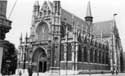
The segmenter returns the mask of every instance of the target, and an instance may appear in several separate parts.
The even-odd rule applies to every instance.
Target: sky
[[[88,1],[92,2],[91,3],[91,6],[92,14],[94,18],[94,21],[92,22],[104,21],[113,19],[113,14],[115,13],[119,14],[115,17],[116,21],[116,22],[119,32],[123,47],[124,50],[125,48],[125,20],[124,22],[125,14],[125,8],[124,10],[125,4],[125,0],[59,0],[61,1],[61,7],[72,13],[81,18],[84,19],[84,18],[86,14],[87,5]],[[12,28],[8,34],[7,32],[6,39],[7,40],[8,40],[13,43],[14,43],[17,49],[18,49],[19,43],[19,39],[22,31],[23,37],[24,38],[26,34],[27,31],[30,36],[30,30],[32,18],[33,8],[34,3],[36,0],[17,0],[16,6],[15,7],[10,18],[9,18],[12,22]],[[8,0],[7,11],[7,17],[8,17],[13,6],[16,0]],[[42,6],[42,3],[46,0],[38,0],[40,2],[40,6]],[[52,0],[47,0],[50,1],[54,1]]]

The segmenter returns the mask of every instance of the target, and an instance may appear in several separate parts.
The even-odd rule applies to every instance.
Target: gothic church
[[[60,1],[55,1],[51,2],[49,1],[45,1],[41,8],[38,1],[36,1],[33,7],[33,9],[32,24],[30,29],[31,31],[30,36],[26,36],[25,40],[23,41],[21,35],[19,50],[20,48],[19,59],[19,63],[18,67],[28,68],[30,67],[36,72],[44,72],[42,73],[53,71],[74,71],[78,74],[86,72],[107,72],[116,71],[120,72],[122,67],[121,65],[122,47],[121,42],[116,24],[115,19],[107,20],[109,21],[98,22],[94,23],[93,21],[93,17],[91,11],[91,6],[89,1],[88,4],[86,13],[85,20],[82,19],[72,14],[61,7]]]

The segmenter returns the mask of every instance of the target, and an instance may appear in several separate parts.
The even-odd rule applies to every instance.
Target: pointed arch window
[[[51,11],[49,9],[48,11],[48,15],[50,16],[51,15]]]
[[[44,12],[44,16],[48,15],[47,14],[45,9]]]
[[[105,52],[103,52],[102,57],[102,62],[104,65],[105,61],[104,62],[105,59],[105,54],[104,56]]]
[[[106,56],[106,64],[109,64],[109,55],[107,51]]]
[[[70,61],[72,60],[72,48],[71,43],[68,43],[67,52],[67,58],[68,56],[67,60]]]
[[[78,61],[82,61],[82,50],[81,45],[79,45],[78,50]]]
[[[95,58],[94,56],[95,60],[94,58],[95,62],[96,64],[97,62],[97,56],[98,58],[97,54],[97,50],[95,50]]]
[[[90,51],[90,62],[93,62],[93,48],[91,48]]]
[[[99,63],[101,63],[101,49],[99,52]]]
[[[84,47],[84,62],[87,62],[88,60],[88,54],[87,49],[88,48]]]
[[[65,45],[61,44],[61,61],[64,61],[64,46]]]

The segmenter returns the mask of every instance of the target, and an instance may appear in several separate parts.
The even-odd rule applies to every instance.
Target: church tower
[[[39,14],[40,8],[39,1],[35,1],[33,8],[33,12],[32,21],[33,22],[32,25],[34,25],[37,20]]]
[[[54,1],[53,4],[53,14],[54,12],[53,17],[52,27],[53,39],[53,43],[56,48],[54,48],[54,54],[52,54],[56,56],[57,57],[53,58],[54,60],[53,64],[55,64],[51,66],[58,67],[59,67],[60,55],[59,57],[60,53],[60,43],[61,39],[60,34],[61,20],[60,16],[61,18],[61,8],[60,1]],[[55,62],[57,63],[54,63]]]
[[[40,8],[39,1],[35,1],[33,8],[32,23],[32,25],[30,29],[31,29],[30,34],[31,32],[31,38],[33,38],[35,33],[34,32],[35,23],[38,21],[39,11],[40,13]]]
[[[87,7],[86,15],[85,20],[87,23],[88,28],[87,31],[89,33],[91,33],[92,29],[91,28],[93,20],[91,9],[91,5],[89,0]]]

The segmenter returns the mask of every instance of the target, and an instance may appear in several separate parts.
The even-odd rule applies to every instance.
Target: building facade
[[[6,40],[5,41],[6,36],[6,32],[7,34],[11,28],[11,23],[13,22],[9,20],[6,16],[7,4],[7,0],[0,0],[0,75],[10,75],[15,74],[15,71],[17,67],[17,53],[16,53],[14,44]]]
[[[93,15],[92,17],[90,2],[88,2],[87,10],[85,20],[82,19],[74,15],[62,8],[59,1],[49,2],[51,1],[45,1],[41,8],[38,1],[36,1],[33,7],[32,25],[30,29],[31,31],[30,36],[26,36],[25,40],[22,40],[22,36],[21,35],[19,50],[20,48],[19,57],[19,63],[23,63],[18,66],[25,68],[32,67],[33,71],[40,72],[52,71],[57,70],[66,71],[64,70],[71,71],[76,71],[77,73],[92,72],[100,72],[121,71],[120,66],[121,68],[120,62],[121,62],[120,58],[122,53],[122,49],[121,42],[118,31],[115,21],[115,19],[107,20],[109,21],[98,22],[94,23],[93,20]]]

